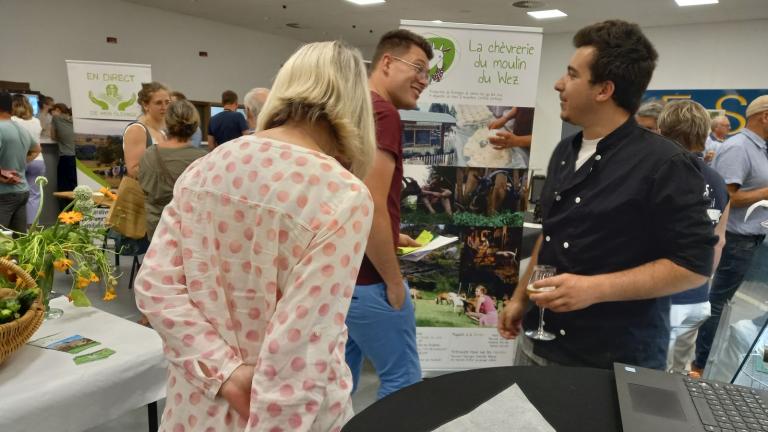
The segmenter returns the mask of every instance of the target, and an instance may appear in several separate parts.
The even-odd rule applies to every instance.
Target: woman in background
[[[25,96],[18,94],[13,96],[12,107],[12,115],[11,119],[29,132],[35,143],[40,144],[42,128],[40,120],[34,117],[32,107]],[[35,182],[36,177],[45,175],[45,164],[43,158],[42,151],[32,161],[27,163],[25,176],[29,187],[29,198],[26,205],[27,221],[27,225],[31,225],[36,215],[40,200],[40,191]]]
[[[478,285],[475,289],[475,299],[474,303],[476,311],[467,313],[468,316],[475,321],[482,327],[496,327],[498,318],[494,300],[489,296],[487,294],[487,290],[483,285]]]
[[[191,165],[177,180],[171,203],[165,208],[138,276],[135,291],[138,306],[163,339],[170,372],[161,430],[271,431],[337,431],[353,415],[351,402],[352,376],[344,359],[347,336],[345,320],[371,225],[373,202],[363,181],[375,151],[374,124],[365,67],[359,52],[341,42],[323,42],[304,45],[281,67],[258,123],[258,132],[225,143]]]
[[[139,163],[146,149],[152,145],[162,143],[165,139],[165,116],[166,110],[171,101],[169,88],[162,84],[154,81],[149,83],[142,83],[142,88],[138,94],[138,101],[142,109],[143,114],[134,122],[128,125],[123,134],[123,148],[127,173],[130,177],[138,178]]]
[[[73,123],[71,115],[71,111],[68,106],[62,103],[56,103],[51,110],[52,119],[51,124],[51,139],[58,143],[59,157],[57,168],[57,191],[73,191],[77,184],[77,178],[76,157],[74,137]],[[60,208],[63,209],[71,200],[59,199]]]
[[[711,222],[715,233],[718,237],[718,242],[714,247],[714,255],[712,273],[718,268],[726,238],[726,229],[730,212],[730,196],[724,179],[716,170],[706,164],[704,156],[706,139],[710,131],[710,117],[705,108],[697,102],[690,100],[676,100],[665,105],[659,114],[657,126],[662,135],[675,141],[695,156],[697,164],[706,184],[702,194],[709,202],[707,217]],[[668,353],[667,368],[682,371],[690,368],[693,372],[700,373],[691,362],[695,355],[695,344],[699,329],[711,315],[711,306],[709,297],[710,281],[702,285],[671,296],[670,321],[671,332]]]
[[[50,133],[52,118],[51,111],[55,103],[54,98],[40,94],[38,102],[38,112],[37,117],[40,122],[42,129],[41,133],[41,137],[45,138],[50,139]]]
[[[202,142],[202,132],[198,124],[198,127],[192,136],[189,141],[191,146],[199,148]],[[187,97],[182,93],[178,91],[171,91],[171,98],[172,102],[181,100],[188,101]]]
[[[145,193],[145,201],[147,224],[147,237],[151,239],[163,210],[173,197],[173,188],[177,179],[188,166],[195,160],[207,154],[205,150],[194,147],[191,143],[191,138],[199,126],[199,115],[193,105],[185,100],[177,100],[168,106],[165,116],[167,140],[152,146],[146,150],[139,164],[139,181]]]

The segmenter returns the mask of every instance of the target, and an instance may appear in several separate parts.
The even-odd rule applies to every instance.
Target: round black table
[[[517,383],[530,401],[557,432],[609,432],[622,431],[613,371],[585,368],[520,366],[479,369],[454,373],[428,379],[394,393],[370,406],[351,419],[343,428],[341,432],[409,431],[431,431],[449,421],[466,414],[513,384]],[[509,418],[509,431],[515,431],[515,418]]]

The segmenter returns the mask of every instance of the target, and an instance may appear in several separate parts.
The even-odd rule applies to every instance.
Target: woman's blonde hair
[[[690,100],[676,100],[667,104],[661,112],[658,118],[658,126],[662,135],[676,141],[680,144],[687,150],[693,152],[699,152],[704,151],[707,137],[710,131],[710,116],[704,107],[697,102]]]
[[[259,116],[257,130],[266,130],[280,126],[290,121],[307,121],[313,124],[318,121],[327,121],[332,128],[338,143],[333,156],[359,178],[364,178],[371,164],[375,150],[375,130],[369,89],[367,84],[366,69],[359,51],[340,41],[332,41],[306,44],[294,53],[279,71],[262,112]]]
[[[26,97],[20,94],[17,94],[12,97],[12,115],[27,121],[33,117],[33,109]]]
[[[167,131],[169,137],[178,139],[182,141],[188,141],[196,131],[199,125],[199,114],[193,104],[185,100],[177,100],[168,105],[165,115],[165,122]]]

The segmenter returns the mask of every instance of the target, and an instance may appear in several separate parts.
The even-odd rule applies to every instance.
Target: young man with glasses
[[[377,151],[374,161],[365,181],[374,201],[373,224],[346,321],[349,331],[349,338],[346,348],[346,360],[353,374],[353,391],[357,389],[363,358],[367,357],[373,363],[381,382],[377,396],[381,398],[399,389],[420,381],[421,373],[416,344],[414,308],[407,293],[408,287],[402,277],[395,251],[397,246],[418,246],[410,237],[399,233],[400,219],[400,194],[402,187],[402,128],[398,109],[416,109],[417,100],[428,84],[429,61],[433,55],[431,46],[423,37],[406,30],[395,30],[384,34],[378,44],[372,61],[369,82],[376,123]]]

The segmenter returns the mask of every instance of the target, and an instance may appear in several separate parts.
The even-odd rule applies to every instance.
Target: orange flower
[[[61,272],[65,271],[72,266],[72,260],[66,258],[62,258],[57,260],[53,262],[53,265],[55,269]]]
[[[83,217],[82,213],[75,211],[71,211],[69,212],[64,212],[60,213],[58,217],[60,221],[66,224],[71,225],[81,221]]]
[[[87,287],[91,282],[90,278],[85,278],[81,276],[77,276],[77,287],[81,289]]]
[[[100,279],[99,278],[95,273],[92,273],[90,277],[90,281],[96,283],[97,281],[98,283]]]
[[[117,196],[109,189],[105,187],[101,187],[99,191],[106,197],[112,200],[116,200]]]
[[[114,289],[107,289],[103,297],[103,301],[111,301],[115,299],[116,298],[116,294]]]

